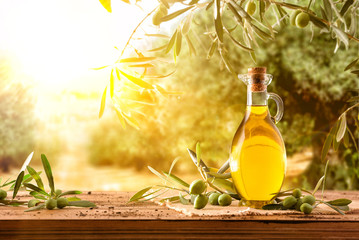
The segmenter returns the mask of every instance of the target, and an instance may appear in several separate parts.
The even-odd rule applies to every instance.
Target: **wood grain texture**
[[[179,213],[164,206],[160,206],[150,202],[134,204],[125,204],[133,193],[123,192],[93,192],[89,194],[82,194],[81,199],[95,202],[98,206],[97,208],[67,208],[60,210],[46,210],[24,213],[25,207],[10,207],[0,206],[0,239],[214,239],[256,239],[260,238],[283,239],[315,239],[326,238],[359,239],[359,210],[351,211],[346,216],[336,215],[276,215],[246,216],[204,217],[198,216],[190,217]],[[354,200],[353,204],[359,204],[359,192],[339,192],[327,191],[326,196],[331,199],[338,198],[348,198]],[[19,199],[28,199],[27,193],[19,193]]]

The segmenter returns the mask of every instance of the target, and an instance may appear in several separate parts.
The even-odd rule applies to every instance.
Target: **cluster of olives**
[[[290,17],[290,21],[291,25],[296,26],[300,28],[303,28],[307,26],[310,20],[310,18],[308,14],[299,10],[297,10],[293,12]]]
[[[162,4],[160,6],[155,12],[152,18],[152,21],[153,25],[157,25],[156,26],[160,25],[161,21],[161,18],[167,15],[168,11],[166,7]]]
[[[45,206],[48,210],[52,210],[56,208],[61,209],[67,206],[68,206],[68,200],[67,198],[59,197],[62,192],[59,188],[58,190],[55,191],[55,198],[51,198],[45,201]],[[37,199],[31,199],[28,203],[28,207],[31,208],[41,203],[41,201]]]
[[[0,190],[0,200],[4,200],[7,196],[7,192],[5,190],[1,189]]]
[[[294,190],[293,191],[292,196],[286,197],[283,201],[283,207],[287,208],[288,209],[294,209],[298,211],[300,211],[306,214],[310,214],[312,212],[313,208],[312,206],[313,206],[316,200],[314,196],[310,195],[305,195],[307,196],[302,197],[302,193],[300,189],[296,189]]]
[[[209,194],[205,194],[206,187],[206,183],[202,180],[196,180],[191,183],[191,184],[189,188],[189,192],[191,195],[191,202],[194,206],[195,209],[200,209],[204,208],[207,204],[208,202],[212,205],[229,206],[232,202],[232,198],[230,195],[226,194],[222,194],[217,192],[213,192]]]

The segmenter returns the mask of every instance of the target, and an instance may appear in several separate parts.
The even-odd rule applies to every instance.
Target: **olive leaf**
[[[337,208],[330,204],[326,202],[321,202],[324,204],[328,206],[342,215],[345,215],[345,213],[344,213],[338,208]]]
[[[308,14],[310,18],[310,21],[316,26],[321,29],[324,29],[329,30],[327,25],[320,20],[319,18],[312,14]]]
[[[189,7],[179,10],[163,17],[159,20],[162,22],[165,22],[173,19],[189,10],[193,8],[195,6],[189,6]]]
[[[174,197],[169,197],[161,199],[159,202],[164,203],[165,201],[174,202],[179,200],[179,196],[172,196]]]
[[[337,27],[333,25],[331,25],[332,28],[336,35],[336,36],[340,39],[341,43],[342,41],[347,48],[349,44],[349,39],[347,35],[347,34]]]
[[[99,114],[99,118],[101,118],[104,112],[105,107],[106,103],[106,96],[107,90],[107,86],[106,86],[102,95],[100,109]]]
[[[350,69],[354,66],[355,66],[359,59],[358,57],[357,59],[355,59],[349,64],[345,67],[344,71],[346,71]]]
[[[184,205],[189,205],[190,203],[190,201],[189,200],[184,198],[180,192],[179,194],[179,198],[180,202]]]
[[[318,181],[312,193],[312,195],[314,195],[320,187],[323,182],[324,178],[324,176],[322,176]]]
[[[29,194],[34,197],[34,198],[43,200],[47,200],[47,198],[42,194],[35,191],[31,191]]]
[[[164,45],[157,48],[149,49],[151,50],[145,50],[148,52],[154,52],[162,50],[166,48],[167,48],[167,44]]]
[[[45,203],[42,203],[38,205],[28,209],[23,212],[28,212],[38,210],[45,208]]]
[[[343,211],[349,211],[350,210],[349,206],[345,205],[343,206],[336,206],[337,208]]]
[[[193,14],[191,12],[186,18],[184,22],[182,27],[182,31],[181,31],[183,35],[185,35],[189,32],[191,23],[192,22],[192,18]]]
[[[236,193],[236,191],[232,182],[228,180],[224,179],[214,178],[209,178],[208,180],[215,186],[225,190],[228,193]]]
[[[324,175],[322,176],[324,176],[323,180],[322,191],[322,198],[324,198],[324,192],[326,180],[328,167],[329,165],[329,160],[327,160],[324,171]]]
[[[155,65],[148,63],[144,63],[146,64],[137,64],[129,65],[129,67],[138,68],[148,68],[155,67]]]
[[[216,38],[212,43],[208,52],[207,57],[208,60],[212,57],[217,48],[218,45],[217,40]]]
[[[46,196],[50,197],[50,194],[49,194],[42,189],[32,184],[28,183],[24,183],[24,186],[27,188],[29,188],[33,190],[34,191]]]
[[[49,186],[51,190],[51,195],[53,195],[55,191],[54,181],[50,164],[49,163],[49,162],[44,154],[41,154],[41,158],[43,166],[44,169],[47,177],[48,178]]]
[[[230,164],[230,160],[227,160],[220,168],[217,172],[218,173],[224,173],[228,168],[229,170]]]
[[[82,194],[82,192],[77,190],[69,190],[71,191],[67,191],[60,194],[59,197],[67,195]]]
[[[170,7],[167,1],[165,0],[160,0],[160,1],[168,10]]]
[[[27,170],[31,176],[36,182],[38,187],[44,190],[44,185],[40,176],[39,175],[32,167],[28,166],[27,165]]]
[[[70,201],[68,202],[68,206],[81,207],[96,207],[96,204],[93,203],[89,201],[81,200],[79,201]]]
[[[69,202],[72,201],[81,201],[81,199],[77,197],[69,197],[67,198],[66,198]]]
[[[114,70],[114,69],[111,70],[110,81],[110,95],[112,99],[114,95],[114,72],[113,74]]]
[[[224,173],[224,174],[212,172],[208,172],[207,175],[209,175],[213,177],[223,179],[227,179],[232,177],[231,174],[232,173]]]
[[[190,185],[180,178],[175,175],[171,173],[163,172],[163,174],[174,181],[187,188],[189,188]]]
[[[253,49],[245,46],[238,41],[228,32],[228,35],[235,44],[241,48],[247,51],[254,51]]]
[[[177,30],[176,30],[169,41],[167,47],[165,51],[165,53],[168,53],[172,48],[176,40],[177,36]]]
[[[281,204],[268,204],[264,206],[261,208],[264,210],[286,210],[286,208]]]
[[[216,33],[220,42],[223,42],[223,26],[221,18],[220,8],[221,8],[220,4],[220,0],[213,0],[215,1],[214,14],[214,21]]]
[[[350,204],[351,202],[352,204],[352,201],[348,199],[334,199],[336,200],[327,201],[327,203],[332,205],[335,206],[345,206]]]
[[[177,57],[180,53],[182,44],[182,35],[181,31],[177,31],[176,44],[176,50],[175,50]]]
[[[349,8],[354,2],[354,0],[347,0],[343,6],[342,7],[340,11],[340,15],[343,16],[344,16],[347,11]]]
[[[111,65],[105,65],[105,66],[94,68],[90,68],[93,70],[100,70],[108,67]]]
[[[333,21],[332,20],[332,8],[330,2],[327,0],[323,0],[324,7],[324,11],[327,17],[329,22]]]
[[[130,75],[120,70],[119,70],[121,74],[127,78],[129,80],[135,84],[141,87],[148,89],[154,89],[152,85],[146,82],[141,79]]]
[[[197,162],[197,157],[196,153],[191,150],[187,148],[187,149],[192,160],[197,167],[198,163],[197,165],[198,160]],[[204,170],[205,172],[209,172],[209,170],[206,164],[200,159],[199,162],[199,166],[201,166]]]
[[[14,188],[13,193],[12,199],[14,199],[16,196],[23,181],[24,175],[24,171],[21,171],[18,176],[16,180]]]
[[[336,131],[338,124],[338,122],[336,122],[331,129],[326,138],[322,149],[321,157],[321,161],[325,161],[324,160],[326,157],[330,147],[333,140],[334,134]]]
[[[359,75],[359,69],[357,70],[352,70],[351,73],[358,75]]]
[[[152,186],[148,187],[147,187],[141,190],[136,193],[130,198],[129,202],[136,201],[141,198],[143,197],[143,195],[151,189],[152,189]]]
[[[156,57],[133,57],[131,58],[124,58],[117,61],[115,62],[120,63],[139,63],[150,62],[156,59]]]
[[[336,141],[339,142],[344,136],[346,129],[347,124],[346,121],[346,114],[344,113],[340,119],[340,123],[336,136]]]

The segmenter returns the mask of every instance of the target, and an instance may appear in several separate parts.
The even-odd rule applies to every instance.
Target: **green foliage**
[[[19,166],[22,160],[26,158],[27,154],[33,150],[34,142],[34,131],[36,122],[33,115],[35,100],[33,96],[31,87],[22,84],[13,80],[12,73],[12,69],[8,68],[4,61],[0,60],[0,118],[0,170],[7,172],[12,165]]]

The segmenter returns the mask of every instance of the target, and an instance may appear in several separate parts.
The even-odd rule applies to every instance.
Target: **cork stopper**
[[[267,87],[266,80],[266,67],[251,67],[253,68],[248,68],[248,76],[250,77],[249,82],[251,89],[253,92],[265,91]]]

